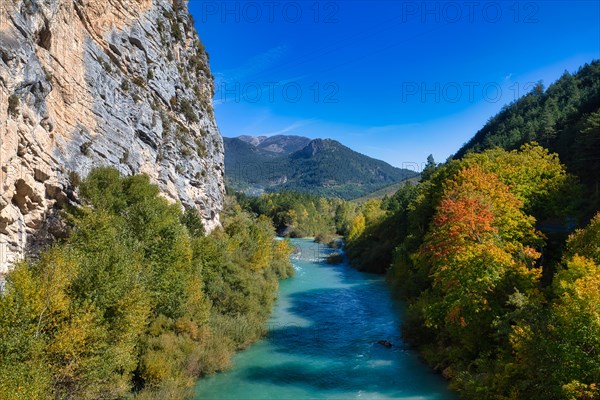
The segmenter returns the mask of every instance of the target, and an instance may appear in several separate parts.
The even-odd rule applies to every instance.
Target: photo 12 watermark
[[[497,103],[502,101],[507,103],[518,99],[523,95],[528,93],[535,89],[539,83],[537,82],[529,82],[523,83],[515,82],[503,85],[497,82],[484,82],[468,81],[458,82],[454,81],[450,82],[427,82],[405,81],[401,83],[401,103],[415,102],[426,103],[457,103],[465,101],[471,103],[482,101],[489,103]]]
[[[498,23],[502,21],[516,23],[531,24],[539,22],[540,2],[500,1],[466,1],[462,2],[452,1],[403,1],[401,7],[401,19],[402,23],[418,22],[424,24],[433,23],[437,24],[444,23],[448,24],[461,23]]]
[[[400,167],[401,169],[411,171],[417,174],[418,174],[422,173],[425,169],[428,163],[424,162],[408,161],[404,161],[400,163]],[[410,178],[411,177],[407,176],[406,179]]]
[[[262,102],[271,103],[298,103],[302,101],[306,101],[323,104],[334,104],[340,102],[340,87],[336,82],[328,81],[323,83],[316,81],[309,84],[304,84],[297,81],[287,82],[271,81],[261,82],[254,81],[250,82],[222,82],[216,86],[214,99],[217,104],[222,103],[258,103]]]
[[[250,24],[265,23],[294,23],[307,22],[317,24],[334,24],[339,22],[340,6],[341,2],[325,1],[264,1],[260,2],[254,1],[202,1],[199,7],[200,15],[196,20],[204,24],[212,22],[227,23],[246,23]]]
[[[273,182],[281,179],[284,174],[280,171],[287,166],[282,162],[274,161],[272,162],[240,163],[236,163],[230,171],[228,171],[228,175],[235,180],[256,183],[268,181]]]

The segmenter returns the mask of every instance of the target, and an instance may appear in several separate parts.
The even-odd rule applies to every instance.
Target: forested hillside
[[[308,191],[312,188],[319,188],[312,194],[340,197],[344,199],[352,199],[371,192],[389,184],[411,178],[418,174],[413,171],[394,167],[382,161],[371,158],[354,151],[334,140],[327,140],[315,139],[301,150],[291,154],[290,170],[288,181],[281,186],[283,189]]]
[[[566,73],[544,92],[539,85],[530,93],[502,110],[459,151],[453,160],[437,166],[431,158],[418,186],[406,185],[388,199],[367,201],[359,207],[347,236],[347,253],[353,265],[365,271],[385,272],[395,294],[408,303],[407,319],[403,327],[406,338],[419,348],[427,361],[446,376],[464,399],[600,399],[600,222],[598,186],[600,159],[600,62],[582,67],[574,76]]]
[[[265,324],[277,293],[278,280],[294,273],[288,258],[292,248],[284,241],[275,241],[272,225],[266,217],[254,219],[232,202],[224,214],[224,227],[205,237],[200,217],[192,210],[182,213],[179,205],[168,203],[146,176],[121,177],[117,170],[104,168],[92,171],[80,188],[85,206],[65,212],[65,220],[70,227],[70,236],[42,253],[38,261],[20,261],[8,275],[5,289],[0,297],[0,397],[4,400],[39,399],[122,399],[135,397],[141,399],[182,399],[190,396],[197,377],[227,368],[234,352],[259,339],[266,332]]]
[[[418,173],[405,169],[396,168],[382,161],[371,158],[354,151],[334,140],[326,139],[309,140],[301,137],[280,135],[271,138],[257,137],[224,138],[225,152],[225,170],[227,183],[235,189],[250,194],[259,194],[264,192],[287,191],[296,191],[316,195],[349,199],[359,197],[391,184],[415,177]]]
[[[566,165],[569,171],[578,177],[587,189],[587,195],[591,196],[588,212],[592,213],[594,209],[599,209],[600,202],[600,61],[594,61],[583,66],[574,74],[566,72],[544,91],[541,82],[528,94],[503,108],[501,112],[495,116],[467,143],[456,153],[455,158],[460,158],[469,152],[476,152],[495,147],[499,147],[509,150],[519,148],[522,144],[535,141],[558,155],[562,163]]]

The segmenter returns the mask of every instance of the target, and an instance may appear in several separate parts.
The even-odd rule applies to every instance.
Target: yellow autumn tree
[[[366,227],[365,217],[362,213],[358,213],[354,218],[351,224],[350,230],[348,236],[348,240],[350,241],[354,240],[360,236],[364,231]]]
[[[600,398],[600,213],[594,217],[589,226],[572,234],[569,238],[562,268],[555,274],[552,286],[550,308],[535,308],[519,323],[514,326],[510,338],[511,344],[519,362],[516,366],[515,377],[528,377],[520,383],[522,398],[586,400]]]

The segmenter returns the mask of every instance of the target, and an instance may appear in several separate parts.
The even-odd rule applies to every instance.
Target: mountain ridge
[[[311,139],[301,136],[276,135],[271,137],[246,135],[239,137],[224,137],[225,157],[225,172],[227,183],[235,189],[251,194],[284,190],[290,190],[348,199],[361,196],[386,186],[419,175],[413,171],[394,167],[383,161],[372,158],[353,150],[333,139]]]

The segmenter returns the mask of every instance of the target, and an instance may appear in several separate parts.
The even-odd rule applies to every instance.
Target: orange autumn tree
[[[430,228],[420,249],[414,256],[414,262],[429,269],[432,287],[421,296],[422,315],[426,326],[435,330],[443,330],[449,334],[448,341],[460,343],[462,347],[475,353],[480,351],[485,342],[480,340],[482,333],[490,331],[492,321],[495,315],[501,314],[509,296],[517,291],[527,291],[534,288],[541,272],[534,264],[540,255],[532,246],[541,239],[534,227],[534,219],[522,212],[522,201],[510,192],[508,186],[501,182],[496,174],[483,171],[478,165],[462,168],[454,177],[445,183],[442,197],[436,209]]]

